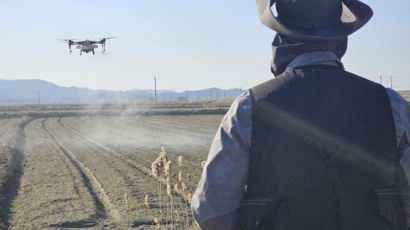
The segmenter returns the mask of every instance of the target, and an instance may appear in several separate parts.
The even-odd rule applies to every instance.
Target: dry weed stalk
[[[124,194],[124,199],[127,207],[128,209],[128,204],[127,193]]]
[[[167,194],[171,199],[172,197],[172,188],[170,182],[168,182],[166,184],[167,190]]]
[[[187,192],[186,199],[187,200],[189,204],[191,204],[192,196],[193,195],[189,192],[188,194]]]
[[[160,159],[161,157],[162,163],[162,167],[164,167],[168,161],[167,154],[164,147],[161,147],[161,151],[162,150],[159,154]]]
[[[174,186],[174,190],[176,193],[180,193],[179,187],[177,182],[176,184],[175,182]]]
[[[158,218],[156,217],[153,219],[155,224],[156,224],[158,230],[160,227],[160,223]]]
[[[206,164],[206,161],[205,160],[201,162],[201,168],[204,168]]]
[[[170,175],[171,166],[172,162],[170,161],[169,161],[165,164],[164,171],[165,176],[169,177]]]
[[[151,164],[151,168],[153,176],[157,178],[159,177],[158,164],[157,160],[155,161]]]
[[[180,156],[178,157],[178,161],[179,167],[181,167],[182,168],[184,164],[184,161],[182,156]]]
[[[172,187],[171,168],[172,162],[168,159],[167,154],[164,147],[161,147],[161,151],[159,155],[151,165],[152,173],[154,177],[159,178],[158,190],[159,198],[159,202],[160,214],[162,212],[162,208],[165,208],[162,203],[161,191],[162,193],[163,189],[161,186],[161,180],[164,184],[165,179],[166,193],[169,199],[165,201],[166,209],[166,222],[171,224],[171,229],[174,229],[174,224],[178,223],[183,221],[183,230],[190,226],[188,219],[189,219],[189,204],[191,203],[192,195],[188,190],[186,183],[189,184],[190,174],[183,175],[184,160],[182,155],[177,158],[180,171],[177,175],[179,180]],[[178,194],[183,198],[182,200],[183,204],[179,206],[179,210],[175,210],[173,195]],[[145,206],[150,209],[150,199],[149,195],[145,195]],[[159,220],[163,216],[161,215],[159,218],[153,218],[157,228],[159,230],[161,223]],[[186,181],[183,180],[185,176]]]
[[[178,176],[178,181],[182,183],[183,181],[183,175],[182,171],[179,171]]]
[[[187,191],[187,188],[186,184],[182,181],[181,183],[182,191],[185,192]]]
[[[164,170],[164,172],[166,175],[168,171],[168,175],[169,173],[171,161],[168,161],[167,154],[164,147],[161,147],[161,151],[162,150],[159,154],[158,158],[156,158],[154,162],[151,164],[151,168],[153,176],[157,178],[161,175],[159,175],[160,170]]]
[[[178,210],[173,211],[175,212],[175,218],[176,222],[179,222],[180,220],[180,215]]]
[[[149,210],[150,206],[150,197],[151,196],[147,195],[145,197],[145,205]]]

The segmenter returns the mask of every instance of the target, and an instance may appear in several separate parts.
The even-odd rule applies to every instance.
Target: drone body
[[[106,40],[109,39],[116,38],[114,37],[109,37],[105,38],[101,38],[100,40],[92,40],[74,41],[77,39],[64,39],[62,40],[68,44],[69,51],[71,55],[72,51],[72,46],[76,44],[76,48],[80,50],[80,54],[81,56],[83,52],[87,53],[92,52],[94,56],[95,54],[95,49],[99,47],[98,46],[97,44],[101,44],[102,49],[102,53],[103,53],[107,50],[105,48],[106,44]]]

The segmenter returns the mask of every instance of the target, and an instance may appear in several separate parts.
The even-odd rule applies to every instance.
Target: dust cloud
[[[70,131],[78,132],[101,143],[105,143],[111,146],[131,148],[142,148],[146,149],[157,148],[161,146],[177,149],[201,149],[201,151],[208,149],[216,132],[217,128],[222,117],[218,115],[204,116],[206,115],[136,115],[147,109],[135,104],[116,104],[109,107],[105,105],[92,105],[92,110],[99,114],[110,114],[107,116],[64,117],[59,121],[61,125]],[[79,143],[71,143],[80,148]]]

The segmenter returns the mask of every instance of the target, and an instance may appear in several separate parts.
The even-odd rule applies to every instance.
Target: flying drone
[[[103,53],[107,50],[105,49],[106,45],[106,40],[114,38],[117,38],[115,37],[105,37],[107,38],[102,38],[98,40],[89,40],[75,41],[78,39],[63,39],[61,40],[68,44],[68,46],[70,54],[72,53],[72,48],[70,48],[74,45],[76,45],[76,48],[80,50],[80,56],[84,52],[88,53],[91,52],[95,55],[95,49],[99,47],[98,46],[97,44],[101,44],[102,49],[102,53]]]

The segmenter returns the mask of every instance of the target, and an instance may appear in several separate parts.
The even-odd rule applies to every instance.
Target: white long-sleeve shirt
[[[252,121],[252,101],[248,90],[235,100],[223,120],[213,141],[204,170],[196,191],[193,196],[191,205],[194,217],[199,227],[205,230],[233,229],[237,226],[238,215],[237,211],[240,205],[245,192],[245,187],[247,180],[251,139]],[[394,124],[396,129],[397,145],[402,156],[400,163],[408,180],[410,179],[410,106],[406,100],[395,91],[391,89],[386,89],[388,94],[393,114]],[[295,59],[290,68],[304,65],[315,64],[334,64],[341,65],[340,61],[330,54],[322,54],[320,59],[317,54],[311,54],[316,57],[312,59],[309,55]],[[315,60],[314,64],[306,60]]]

